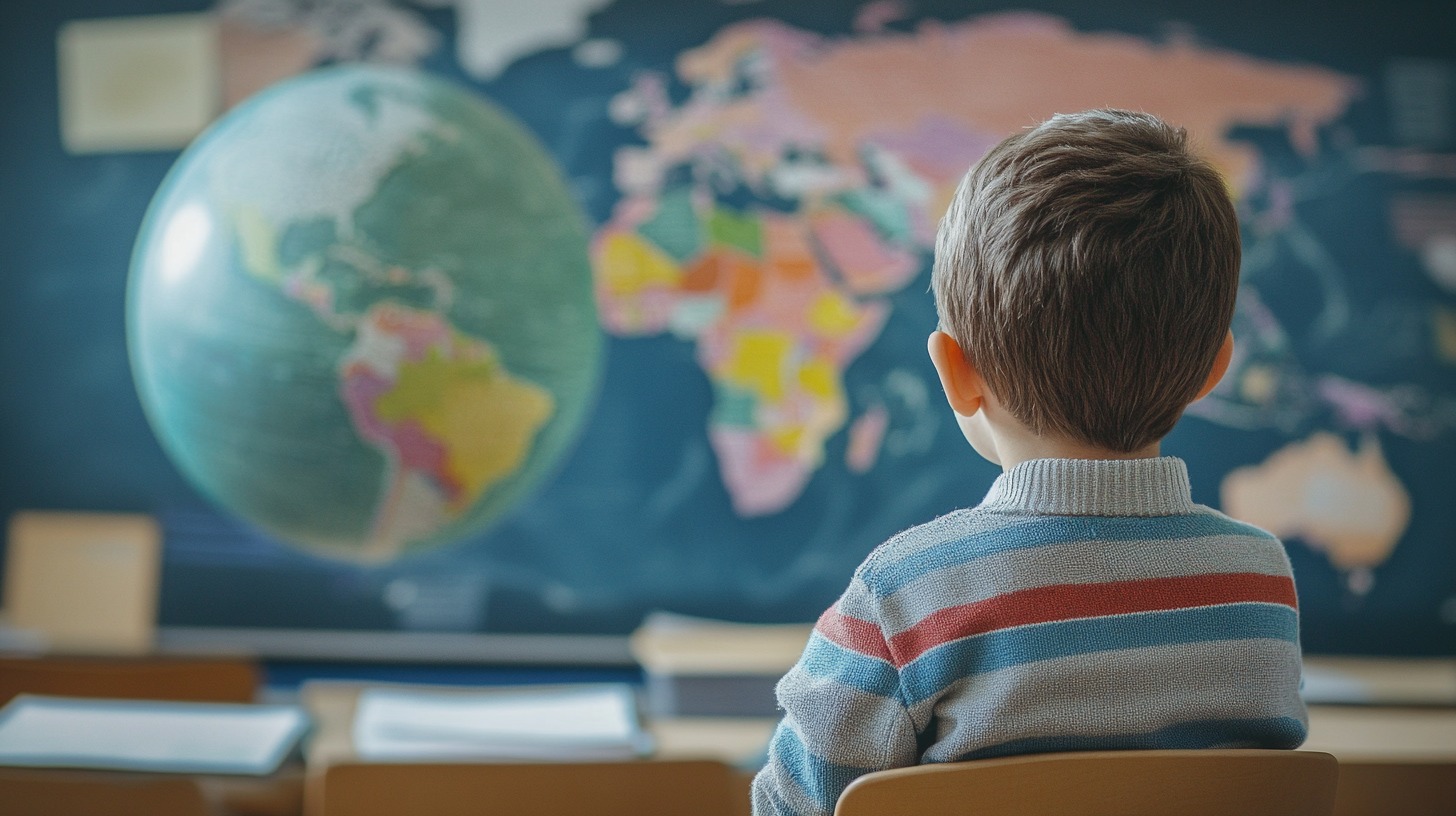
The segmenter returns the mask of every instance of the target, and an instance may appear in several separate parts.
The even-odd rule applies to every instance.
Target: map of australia
[[[669,99],[667,77],[646,74],[612,103],[615,118],[636,128],[643,141],[616,153],[614,179],[623,196],[593,242],[600,319],[607,331],[625,337],[670,333],[692,344],[715,397],[706,428],[735,511],[744,518],[775,513],[791,505],[826,458],[826,441],[847,427],[852,428],[851,469],[872,461],[885,424],[873,407],[852,418],[843,373],[876,339],[891,314],[891,295],[917,280],[929,261],[937,222],[966,168],[1001,138],[1056,113],[1103,106],[1148,110],[1186,128],[1239,194],[1260,172],[1254,148],[1229,136],[1237,125],[1284,129],[1295,148],[1314,152],[1319,128],[1341,116],[1359,88],[1350,78],[1318,67],[1277,63],[1179,41],[1159,43],[1126,35],[1077,32],[1058,18],[1017,12],[951,24],[927,22],[911,32],[872,31],[852,39],[831,39],[770,20],[733,25],[677,59],[674,77],[690,90],[679,104]]]

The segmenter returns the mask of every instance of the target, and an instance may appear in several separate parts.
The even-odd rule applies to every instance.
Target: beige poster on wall
[[[60,28],[57,42],[61,137],[67,151],[78,154],[105,152],[176,149],[184,146],[218,114],[222,102],[217,25],[213,14],[182,14],[70,21]]]
[[[92,654],[138,654],[150,651],[154,646],[161,560],[161,532],[155,521],[146,515],[27,511],[15,514],[9,522],[4,577],[4,610],[10,626],[36,635],[46,651]]]

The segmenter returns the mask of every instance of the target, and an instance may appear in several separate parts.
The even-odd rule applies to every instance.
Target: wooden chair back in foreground
[[[434,816],[561,816],[640,816],[645,813],[663,816],[737,816],[747,809],[741,785],[734,785],[733,771],[725,763],[710,761],[637,761],[533,764],[493,764],[471,763],[424,764],[346,763],[326,767],[316,802],[309,801],[308,812],[317,816],[397,816],[401,814],[430,814]]]
[[[1393,813],[1402,816],[1449,816],[1456,813],[1456,761],[1398,761],[1382,762],[1355,759],[1341,760],[1338,792],[1335,807],[1335,816],[1386,816]]]
[[[1006,816],[1326,816],[1333,812],[1338,772],[1336,757],[1325,753],[1300,751],[1232,749],[1210,750],[1105,751],[1040,754],[912,767],[867,774],[850,785],[837,804],[836,816],[968,816],[973,813]]]
[[[0,705],[23,693],[63,696],[201,702],[253,703],[261,680],[257,663],[244,659],[16,657],[0,659]]]
[[[10,816],[56,816],[60,814],[85,814],[89,816],[208,816],[212,812],[194,780],[179,777],[77,772],[50,772],[0,768],[0,811]]]

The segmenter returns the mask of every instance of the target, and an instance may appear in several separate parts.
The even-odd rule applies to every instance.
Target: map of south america
[[[397,543],[426,536],[468,510],[496,483],[519,467],[529,453],[531,441],[555,410],[551,392],[508,373],[489,344],[451,328],[438,314],[385,303],[372,308],[360,323],[356,342],[340,367],[341,391],[360,436],[386,453],[389,462],[387,488],[376,513],[371,540],[388,552]]]
[[[394,176],[417,171],[423,155],[461,141],[455,125],[436,118],[419,91],[392,85],[359,93],[309,112],[331,127],[357,137],[347,158],[324,136],[291,140],[267,154],[281,164],[294,155],[324,156],[353,170],[272,188],[259,183],[260,167],[225,162],[214,171],[214,184],[233,199],[230,211],[240,267],[254,281],[307,310],[307,317],[348,345],[332,366],[338,397],[358,438],[383,458],[379,488],[362,541],[341,542],[337,549],[355,559],[387,562],[415,543],[429,540],[468,517],[489,493],[521,470],[540,434],[560,409],[550,389],[508,369],[497,346],[452,321],[451,310],[471,269],[443,248],[435,249],[430,263],[408,264],[391,257],[360,217]],[[284,129],[282,122],[264,121],[253,126],[254,136],[265,145]],[[317,243],[307,251],[296,250],[305,234]]]

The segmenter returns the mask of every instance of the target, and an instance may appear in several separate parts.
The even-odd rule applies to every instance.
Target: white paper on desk
[[[550,761],[625,759],[646,754],[649,743],[637,720],[635,697],[629,685],[589,685],[526,689],[506,688],[468,692],[458,691],[424,692],[378,688],[367,689],[360,695],[354,723],[354,748],[361,758],[375,760],[441,759],[460,758],[545,760]]]
[[[1399,705],[1428,705],[1448,707],[1456,704],[1456,661],[1445,658],[1401,658],[1306,656],[1304,661],[1301,693],[1308,704]]]
[[[276,770],[308,726],[305,714],[297,706],[186,703],[47,697],[21,694],[0,710],[0,765],[35,767],[80,768],[169,772],[265,775]]]

